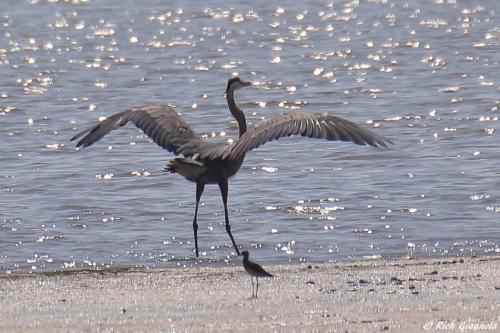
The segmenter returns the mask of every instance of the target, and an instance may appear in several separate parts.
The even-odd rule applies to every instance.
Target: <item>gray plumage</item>
[[[261,266],[255,262],[249,260],[249,252],[247,251],[242,251],[241,254],[244,258],[243,259],[243,265],[246,272],[250,275],[254,277],[273,277],[273,275],[265,271],[262,266]]]
[[[242,251],[241,255],[244,257],[243,260],[243,265],[246,272],[251,276],[252,284],[252,297],[253,297],[257,298],[259,282],[258,284],[258,278],[261,277],[265,278],[272,277],[273,277],[273,275],[265,271],[264,268],[255,262],[249,260],[249,252],[247,251]],[[255,294],[254,291],[253,276],[254,277],[256,278],[256,283]]]
[[[289,113],[271,118],[255,127],[251,128],[237,141],[231,146],[224,149],[223,158],[237,159],[244,155],[248,152],[268,142],[293,135],[300,135],[304,137],[323,139],[331,141],[349,141],[359,145],[369,145],[375,147],[380,146],[387,147],[387,143],[392,143],[389,139],[382,137],[367,129],[347,120],[331,115],[324,113],[294,112]]]
[[[206,184],[218,184],[221,191],[225,213],[225,225],[236,252],[240,254],[231,232],[227,207],[228,179],[239,170],[244,160],[246,153],[268,142],[284,137],[296,135],[333,141],[348,141],[360,145],[365,145],[386,147],[392,141],[352,122],[332,115],[323,113],[291,112],[270,118],[259,125],[248,130],[245,115],[234,101],[234,91],[252,84],[236,78],[229,79],[226,90],[227,100],[230,112],[238,122],[240,138],[231,144],[207,142],[169,106],[158,105],[134,107],[115,114],[82,131],[73,137],[71,141],[80,139],[75,146],[84,148],[93,144],[115,129],[125,125],[130,121],[161,147],[177,155],[183,155],[170,161],[167,167],[168,171],[179,173],[187,179],[197,184],[196,193],[196,206],[193,224],[196,254],[198,257],[197,226],[198,205]]]
[[[181,154],[186,157],[190,157],[196,154],[204,154],[210,156],[209,152],[215,147],[219,147],[219,144],[213,144],[202,139],[200,135],[193,130],[190,125],[183,120],[170,106],[164,105],[153,105],[134,107],[113,115],[106,119],[97,123],[74,136],[71,141],[84,137],[75,146],[84,148],[89,146],[98,141],[111,131],[125,125],[130,121],[139,128],[159,146],[177,155]]]

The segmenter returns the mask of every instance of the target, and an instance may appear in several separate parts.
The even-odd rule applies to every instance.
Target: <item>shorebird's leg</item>
[[[197,233],[198,229],[197,216],[199,204],[205,185],[204,183],[197,183],[196,192],[196,205],[193,223],[193,227],[195,244],[196,257],[200,256],[199,255],[198,246]]]
[[[259,287],[258,281],[258,277],[256,277],[256,287],[255,298],[259,297],[257,296],[258,290],[258,285]]]
[[[252,299],[254,296],[254,287],[253,276],[251,276],[252,288]]]
[[[224,206],[225,216],[225,224],[226,230],[230,237],[237,254],[239,257],[240,253],[237,244],[236,244],[233,236],[231,230],[231,226],[229,221],[227,204],[228,192],[228,183],[227,179],[224,179],[218,182],[219,186],[222,196]]]

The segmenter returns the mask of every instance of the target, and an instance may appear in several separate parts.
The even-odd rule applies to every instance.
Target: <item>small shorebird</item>
[[[258,278],[261,277],[272,277],[274,276],[267,272],[258,264],[249,260],[249,252],[247,251],[242,251],[243,261],[243,265],[246,272],[250,275],[251,275],[252,283],[252,297],[258,298],[257,297],[259,283],[258,285]],[[256,277],[256,284],[255,295],[254,292],[254,288],[253,277]]]

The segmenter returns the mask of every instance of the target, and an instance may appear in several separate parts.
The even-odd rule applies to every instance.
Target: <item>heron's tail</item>
[[[199,178],[205,170],[205,168],[203,164],[197,161],[190,158],[175,158],[168,163],[165,169],[166,172],[176,173],[180,174],[190,181],[197,182]]]

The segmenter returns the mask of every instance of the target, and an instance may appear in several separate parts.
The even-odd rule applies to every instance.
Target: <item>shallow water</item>
[[[352,144],[295,138],[267,144],[249,154],[241,171],[231,180],[229,205],[234,237],[243,248],[253,248],[252,256],[268,263],[311,261],[340,261],[346,259],[443,256],[500,253],[500,182],[498,138],[500,7],[499,1],[429,1],[407,4],[395,1],[312,3],[255,1],[251,3],[212,1],[202,7],[183,0],[172,6],[163,1],[12,1],[0,1],[0,149],[2,156],[0,175],[0,267],[2,271],[53,270],[63,268],[90,268],[114,265],[142,265],[151,267],[201,264],[193,260],[192,222],[195,186],[177,175],[169,175],[161,171],[172,155],[160,149],[132,125],[114,132],[89,149],[78,150],[67,140],[96,119],[138,104],[171,103],[196,130],[221,140],[237,137],[237,128],[222,96],[228,78],[237,74],[256,85],[238,92],[236,97],[251,124],[292,109],[333,113],[363,124],[396,142],[388,150],[356,146]],[[222,203],[216,186],[206,188],[199,214],[201,262],[234,263],[229,239],[223,225]]]

